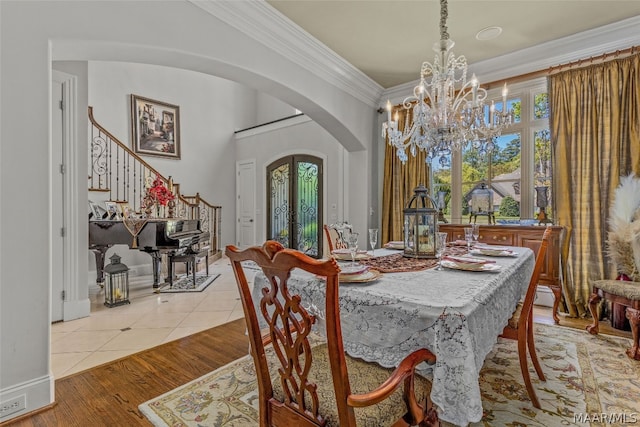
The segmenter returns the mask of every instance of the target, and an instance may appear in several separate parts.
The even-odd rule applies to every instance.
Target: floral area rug
[[[193,276],[189,275],[181,275],[178,279],[174,280],[172,286],[167,283],[160,288],[157,292],[162,293],[191,292],[201,292],[205,290],[220,274],[207,275],[203,274],[196,274],[195,283],[195,287],[194,285]]]
[[[538,426],[542,427],[563,426],[632,426],[640,424],[640,363],[629,359],[623,351],[631,345],[631,340],[604,335],[592,336],[586,332],[557,326],[536,325],[536,348],[547,382],[539,381],[530,363],[530,372],[542,409],[535,409],[529,400],[520,371],[516,341],[499,338],[495,347],[486,359],[480,379],[484,411],[483,419],[472,426]],[[140,405],[139,409],[156,426],[231,427],[258,426],[257,390],[252,359],[246,356],[200,378]]]

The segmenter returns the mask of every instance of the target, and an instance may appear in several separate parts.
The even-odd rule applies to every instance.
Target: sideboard
[[[527,247],[537,253],[543,234],[546,226],[494,225],[480,225],[480,233],[478,241],[483,243],[510,246]],[[552,230],[543,268],[539,281],[539,285],[544,285],[551,289],[554,295],[553,316],[555,323],[559,323],[557,312],[561,297],[562,287],[561,259],[562,241],[564,237],[564,226],[549,226]],[[470,226],[466,224],[439,224],[439,231],[448,233],[448,241],[464,240],[464,228]]]

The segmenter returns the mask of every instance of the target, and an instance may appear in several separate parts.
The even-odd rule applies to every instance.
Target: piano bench
[[[209,275],[209,248],[207,247],[197,252],[188,252],[177,255],[168,255],[168,275],[169,285],[173,287],[173,273],[174,269],[173,267],[174,263],[182,262],[186,264],[186,271],[187,277],[191,272],[193,279],[193,285],[196,286],[196,269],[198,262],[204,258],[206,263],[206,274]]]

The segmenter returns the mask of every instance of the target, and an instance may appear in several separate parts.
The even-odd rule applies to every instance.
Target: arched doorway
[[[323,164],[322,159],[309,155],[291,155],[278,159],[267,166],[267,239],[277,240],[286,247],[296,249],[318,259],[323,252],[322,243],[322,202],[323,198],[322,177]]]

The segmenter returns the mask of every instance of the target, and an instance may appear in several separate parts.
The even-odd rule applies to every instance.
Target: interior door
[[[237,238],[237,246],[241,248],[249,247],[256,244],[256,230],[255,187],[255,161],[253,160],[236,164],[237,172]]]
[[[323,222],[322,213],[322,201],[323,197],[322,188],[322,159],[307,155],[295,155],[282,158],[274,162],[267,167],[267,238],[279,241],[283,246],[296,249],[318,259],[322,253],[322,226]]]
[[[63,131],[63,81],[54,71],[52,82],[51,110],[52,114],[52,128],[51,132],[52,138],[51,160],[52,204],[52,246],[51,250],[52,274],[51,280],[52,284],[51,303],[51,322],[62,321],[64,304],[63,292],[64,276],[64,227],[64,202],[65,198],[63,182],[64,175],[63,162],[64,156]]]

